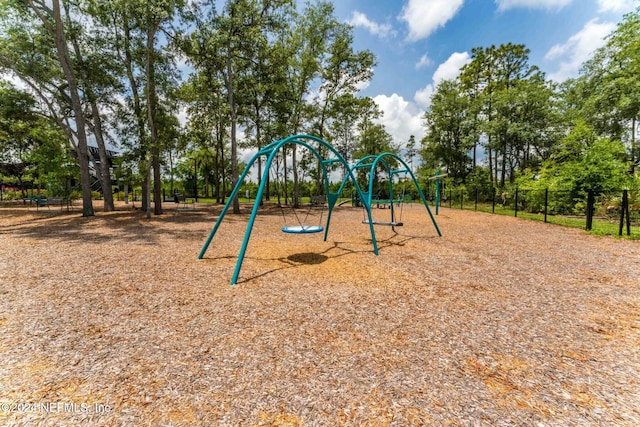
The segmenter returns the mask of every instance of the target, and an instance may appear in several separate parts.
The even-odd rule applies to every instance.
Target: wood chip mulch
[[[117,211],[83,219],[78,212],[35,212],[20,206],[0,206],[0,426],[635,426],[640,425],[640,242],[588,235],[584,231],[508,217],[442,208],[437,219],[444,236],[438,238],[423,206],[404,207],[402,228],[376,227],[381,253],[376,258],[360,209],[336,207],[326,243],[321,234],[291,235],[280,232],[282,218],[277,210],[263,209],[258,216],[237,286],[228,286],[248,220],[248,206],[240,216],[228,214],[203,261],[196,258],[221,208],[201,205],[193,211],[177,211],[168,205],[164,215],[147,220],[143,213],[119,203]],[[382,219],[389,211],[373,210]]]

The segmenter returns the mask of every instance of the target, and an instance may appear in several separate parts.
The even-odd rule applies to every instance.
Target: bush
[[[3,191],[3,199],[6,200],[18,200],[22,199],[22,193],[19,191]]]

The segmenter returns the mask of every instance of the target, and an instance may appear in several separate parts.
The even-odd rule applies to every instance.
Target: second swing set
[[[340,195],[349,181],[352,185],[365,211],[365,224],[368,224],[371,235],[374,255],[378,255],[378,247],[376,239],[374,225],[387,225],[393,227],[403,225],[395,216],[393,190],[393,177],[399,174],[404,174],[409,177],[426,209],[438,235],[442,235],[415,177],[405,162],[393,153],[383,153],[376,156],[366,156],[351,167],[334,147],[320,138],[310,135],[293,135],[265,146],[256,153],[247,164],[235,185],[199,254],[197,259],[202,259],[234,199],[237,197],[244,180],[257,160],[266,156],[265,165],[232,277],[231,284],[236,284],[265,188],[271,166],[284,146],[299,146],[308,149],[317,160],[321,171],[324,194],[316,200],[316,204],[320,204],[319,224],[308,224],[307,220],[311,218],[310,211],[313,207],[314,201],[312,196],[309,210],[303,218],[294,211],[297,224],[293,225],[287,224],[285,214],[285,225],[282,229],[283,232],[293,234],[304,234],[324,232],[324,240],[327,240],[332,212]],[[388,172],[390,185],[389,189],[391,216],[391,222],[375,222],[372,216],[372,205],[377,199],[372,198],[376,171],[380,168]],[[338,163],[346,172],[338,191],[331,193],[329,185],[329,166]],[[369,168],[368,188],[365,192],[356,180],[354,172],[364,168]],[[322,156],[321,151],[331,157],[326,158]],[[391,165],[399,165],[398,169],[394,169]],[[327,214],[323,215],[326,207]]]

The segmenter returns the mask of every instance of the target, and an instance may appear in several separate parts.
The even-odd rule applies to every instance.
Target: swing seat
[[[296,226],[288,226],[282,227],[282,231],[286,233],[295,234],[301,234],[316,233],[324,231],[324,227],[317,225],[298,225]]]
[[[387,226],[391,226],[395,227],[398,226],[402,226],[404,225],[403,222],[386,222],[372,221],[371,224],[376,225]],[[363,220],[362,223],[365,224],[369,224],[369,221]]]

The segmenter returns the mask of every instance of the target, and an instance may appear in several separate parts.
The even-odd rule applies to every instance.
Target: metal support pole
[[[440,171],[438,170],[436,171],[435,180],[435,213],[437,216],[439,212],[440,196],[440,178],[439,180]]]

